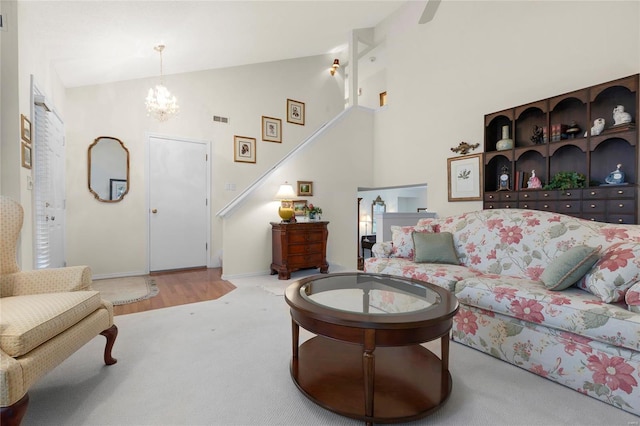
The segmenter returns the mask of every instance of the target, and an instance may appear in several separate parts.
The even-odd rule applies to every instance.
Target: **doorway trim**
[[[212,145],[211,141],[206,140],[182,137],[150,132],[145,132],[145,159],[144,163],[145,187],[145,202],[146,224],[145,235],[147,251],[145,273],[150,274],[151,253],[150,240],[150,180],[150,144],[151,138],[165,139],[195,143],[203,143],[206,147],[206,153],[208,156],[208,160],[206,164],[206,190],[208,202],[206,206],[206,215],[208,219],[206,227],[206,243],[208,248],[207,252],[206,267],[212,268],[211,223],[211,190],[212,160],[211,149]]]

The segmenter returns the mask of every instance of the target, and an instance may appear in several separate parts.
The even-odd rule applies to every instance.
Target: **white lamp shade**
[[[296,197],[293,187],[289,184],[285,182],[285,184],[280,185],[279,189],[275,196],[275,199],[280,200],[291,200]]]

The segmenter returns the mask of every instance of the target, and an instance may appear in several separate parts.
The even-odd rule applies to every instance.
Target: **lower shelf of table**
[[[291,375],[298,388],[310,399],[319,405],[329,410],[345,416],[375,423],[391,423],[415,420],[426,416],[433,412],[446,402],[451,392],[452,382],[450,372],[443,369],[441,359],[422,346],[418,345],[398,347],[379,347],[375,349],[374,416],[369,418],[365,413],[365,404],[363,370],[363,346],[336,341],[319,335],[303,343],[299,349],[299,357],[291,361]]]

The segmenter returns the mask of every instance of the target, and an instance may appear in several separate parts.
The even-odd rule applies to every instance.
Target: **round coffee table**
[[[425,282],[394,276],[360,273],[340,273],[342,274],[315,275],[298,281],[286,289],[285,299],[291,309],[293,354],[290,369],[293,380],[302,393],[320,406],[344,416],[363,420],[368,424],[412,421],[428,415],[445,403],[452,390],[452,381],[448,368],[449,346],[449,334],[458,305],[457,299],[447,290]],[[441,358],[419,344],[441,338]],[[317,335],[299,345],[299,326]]]

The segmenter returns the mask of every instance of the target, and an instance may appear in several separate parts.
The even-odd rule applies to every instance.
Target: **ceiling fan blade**
[[[424,10],[419,20],[419,24],[424,24],[429,22],[433,19],[438,8],[442,0],[428,0]]]

